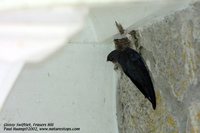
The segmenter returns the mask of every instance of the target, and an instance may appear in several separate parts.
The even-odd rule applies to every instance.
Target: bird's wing
[[[127,49],[123,51],[119,59],[119,62],[122,67],[122,68],[124,72],[131,80],[143,94],[147,99],[151,102],[154,109],[156,108],[156,99],[153,84],[151,78],[149,74],[148,68],[147,68],[143,59],[137,52],[129,48],[127,48]]]

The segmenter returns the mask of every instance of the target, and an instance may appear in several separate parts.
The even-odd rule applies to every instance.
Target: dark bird
[[[143,58],[141,57],[139,53],[138,53],[134,50],[128,47],[121,49],[117,49],[111,52],[107,57],[107,61],[111,61],[111,62],[120,64],[121,67],[124,72],[131,80],[142,93],[152,104],[153,109],[156,109],[156,99],[153,84],[148,70]]]

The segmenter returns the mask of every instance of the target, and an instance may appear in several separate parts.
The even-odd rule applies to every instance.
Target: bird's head
[[[115,50],[110,53],[109,54],[107,57],[107,61],[112,61],[110,62],[116,63],[118,60],[120,52],[119,50]]]

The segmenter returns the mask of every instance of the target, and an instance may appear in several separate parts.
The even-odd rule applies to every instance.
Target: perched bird
[[[136,51],[130,48],[130,42],[128,38],[127,37],[123,37],[120,39],[115,39],[114,41],[116,46],[116,50],[112,51],[107,57],[107,61],[111,61],[111,62],[119,64],[124,72],[136,86],[142,93],[152,104],[153,109],[156,109],[156,98],[152,81],[150,76],[149,71],[145,62],[141,55]],[[121,25],[120,24],[120,29],[123,29]]]

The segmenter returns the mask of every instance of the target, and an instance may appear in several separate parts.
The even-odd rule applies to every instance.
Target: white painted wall
[[[153,5],[147,6],[148,4],[141,3],[140,8],[134,8],[134,5],[130,5],[130,8],[126,8],[128,5],[125,5],[120,8],[116,8],[115,6],[101,7],[96,7],[92,9],[86,23],[85,29],[70,41],[70,43],[66,44],[64,48],[45,61],[38,64],[30,64],[25,67],[13,88],[0,114],[0,121],[1,125],[0,132],[4,133],[2,126],[3,123],[32,123],[37,122],[41,123],[48,122],[54,122],[56,127],[76,127],[81,128],[81,133],[117,133],[115,93],[116,89],[116,76],[111,63],[106,62],[106,57],[109,52],[114,49],[112,42],[112,35],[117,34],[117,30],[115,29],[114,20],[117,20],[127,27],[131,26],[140,21],[144,21],[148,17],[154,16],[159,11],[163,8],[163,11],[170,11],[172,6],[168,4],[168,7],[164,8],[160,5]],[[176,8],[181,7],[178,3]],[[104,40],[110,40],[107,42]]]
[[[45,61],[38,64],[30,64],[26,65],[17,80],[8,97],[0,114],[0,121],[1,125],[0,132],[4,132],[3,127],[3,123],[36,123],[34,122],[42,123],[51,122],[55,123],[55,127],[67,127],[72,128],[76,127],[81,129],[81,133],[117,133],[116,111],[116,107],[115,103],[116,99],[115,93],[116,89],[114,80],[113,65],[105,60],[109,52],[114,49],[112,42],[106,42],[99,44],[96,39],[96,34],[91,18],[87,18],[85,28],[59,51]]]
[[[81,127],[81,133],[113,133],[117,132],[116,130],[115,99],[115,90],[113,82],[113,69],[112,64],[106,62],[106,56],[111,50],[110,44],[96,45],[89,45],[75,44],[73,45],[67,45],[53,57],[40,64],[34,65],[27,65],[22,72],[10,94],[0,115],[0,119],[1,123],[11,122],[12,123],[18,122],[22,123],[25,122],[30,123],[38,122],[42,123],[47,122],[54,122],[57,127]],[[0,132],[4,131],[0,128]]]

